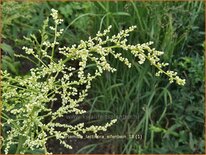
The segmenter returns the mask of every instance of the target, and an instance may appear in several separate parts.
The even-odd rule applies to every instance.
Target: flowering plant
[[[164,68],[169,63],[161,63],[159,57],[164,53],[153,48],[149,48],[152,42],[134,45],[128,45],[126,37],[137,27],[133,26],[116,34],[109,38],[108,34],[112,26],[102,32],[98,32],[96,36],[85,41],[81,40],[80,44],[69,47],[58,47],[59,43],[58,41],[64,30],[58,27],[64,21],[58,18],[58,11],[53,9],[52,10],[51,16],[55,26],[49,26],[49,17],[45,21],[41,33],[41,38],[40,42],[35,35],[31,35],[31,38],[25,38],[36,46],[31,47],[23,47],[29,60],[29,56],[33,56],[33,60],[38,66],[29,70],[29,75],[12,77],[6,70],[2,72],[2,88],[3,92],[2,97],[3,101],[2,112],[3,121],[1,125],[8,136],[3,137],[3,143],[4,153],[8,154],[12,145],[17,146],[16,153],[26,153],[30,150],[39,149],[44,149],[44,153],[48,153],[46,143],[49,138],[55,138],[66,148],[72,149],[72,146],[66,142],[68,135],[74,135],[81,139],[86,132],[93,132],[96,136],[98,131],[105,131],[117,121],[116,118],[103,126],[97,126],[93,125],[88,127],[83,123],[79,123],[75,125],[70,125],[67,123],[61,123],[57,121],[67,114],[72,113],[79,115],[87,112],[79,106],[88,94],[88,90],[91,88],[91,84],[94,79],[102,75],[104,71],[113,72],[117,70],[107,61],[107,57],[110,55],[122,62],[130,68],[131,64],[128,59],[122,56],[122,54],[114,50],[118,49],[122,49],[132,54],[138,58],[138,63],[143,64],[147,59],[150,64],[158,69],[157,76],[164,74],[168,76],[170,82],[175,82],[180,85],[185,85],[185,80],[180,78],[175,71],[165,71]],[[52,42],[48,36],[47,31],[51,31],[54,35]],[[59,108],[55,110],[51,107],[54,103],[59,104]],[[54,59],[57,53],[63,57],[58,60]],[[70,62],[78,62],[78,67],[72,66]],[[23,55],[15,55],[19,57],[26,57]]]

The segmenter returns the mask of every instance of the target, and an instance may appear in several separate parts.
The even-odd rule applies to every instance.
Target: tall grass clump
[[[204,90],[202,86],[204,85],[204,75],[203,70],[204,66],[204,62],[202,58],[204,49],[202,45],[204,40],[204,19],[204,2],[108,2],[94,2],[90,12],[104,15],[100,16],[92,17],[93,21],[91,32],[103,29],[111,24],[115,28],[111,33],[118,31],[129,25],[136,25],[137,27],[134,34],[130,35],[128,42],[132,43],[137,41],[141,43],[147,40],[154,41],[154,47],[158,48],[165,51],[164,59],[169,62],[176,61],[168,67],[178,66],[187,70],[189,72],[181,71],[182,75],[189,80],[191,84],[184,88],[177,88],[174,86],[166,83],[163,79],[159,80],[153,76],[154,71],[147,62],[141,67],[136,60],[132,60],[133,67],[129,71],[122,64],[110,57],[110,61],[115,64],[121,72],[113,73],[115,74],[105,73],[103,77],[98,78],[92,88],[93,99],[88,99],[88,103],[90,103],[92,108],[91,113],[95,114],[108,115],[123,118],[123,116],[127,116],[116,124],[110,133],[122,135],[127,135],[131,134],[143,137],[139,139],[130,138],[121,140],[116,139],[105,141],[106,145],[110,146],[107,152],[124,153],[174,153],[170,148],[176,148],[175,153],[181,153],[204,152],[204,140],[203,136],[204,114],[203,108],[204,98]],[[192,74],[196,74],[197,72],[201,72],[198,77],[199,84],[193,81]],[[190,119],[181,121],[180,117],[182,118],[189,115],[194,115]],[[201,127],[200,133],[194,133],[197,129],[192,125],[197,125]],[[184,110],[189,101],[190,105],[187,114]],[[191,64],[199,59],[199,63]],[[191,112],[193,108],[196,109],[195,113]],[[197,91],[200,86],[201,94]],[[201,69],[194,67],[198,65]],[[190,49],[192,45],[195,49]],[[131,55],[123,53],[129,57]],[[192,84],[193,90],[190,89]],[[189,93],[190,97],[186,94]],[[190,124],[191,121],[195,122]],[[201,25],[203,28],[199,28]]]

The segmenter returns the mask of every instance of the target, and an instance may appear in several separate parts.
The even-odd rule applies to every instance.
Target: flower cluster
[[[52,9],[51,10],[51,15],[56,25],[58,25],[62,23],[63,21],[63,19],[59,19],[58,16],[58,10]],[[51,28],[51,27],[50,26],[50,28]]]
[[[164,74],[169,77],[170,82],[176,81],[180,85],[185,85],[185,80],[179,77],[176,72],[170,71],[164,71],[163,68],[169,64],[165,63],[161,63],[159,57],[164,53],[149,47],[153,43],[151,42],[134,45],[129,45],[126,38],[135,28],[134,26],[122,31],[116,35],[109,37],[111,26],[102,33],[98,32],[96,36],[85,41],[81,40],[79,45],[74,45],[70,47],[65,46],[57,48],[58,43],[57,41],[58,37],[63,33],[62,29],[58,30],[58,26],[63,20],[58,18],[58,11],[53,9],[51,14],[55,27],[48,26],[54,34],[54,39],[52,43],[47,39],[49,38],[42,35],[41,49],[25,47],[23,49],[27,55],[33,56],[41,64],[37,67],[31,69],[29,75],[12,77],[6,70],[1,73],[3,77],[2,81],[3,95],[2,93],[3,105],[2,114],[3,120],[2,127],[11,127],[6,131],[7,137],[4,141],[3,145],[5,148],[5,154],[9,153],[10,148],[13,144],[18,145],[18,149],[16,153],[25,153],[28,149],[32,150],[38,148],[44,149],[47,154],[46,142],[49,138],[54,137],[64,146],[71,149],[73,147],[65,142],[69,134],[70,135],[74,135],[80,138],[87,132],[91,132],[96,135],[98,131],[105,131],[117,121],[116,118],[103,126],[94,126],[94,125],[87,127],[83,122],[75,125],[70,125],[65,123],[61,123],[57,120],[70,113],[79,115],[87,112],[84,109],[80,108],[80,105],[88,94],[88,91],[91,87],[92,82],[97,76],[101,76],[104,71],[113,72],[117,70],[108,62],[107,57],[110,55],[122,62],[130,68],[131,64],[127,58],[123,57],[122,53],[116,51],[120,48],[129,52],[138,58],[138,63],[143,64],[147,59],[150,63],[150,64],[158,69],[157,76]],[[54,52],[61,54],[63,58],[59,60],[54,59],[55,54]],[[69,65],[72,61],[79,62],[78,66],[74,67]],[[52,108],[53,104],[57,104],[62,105],[54,111]],[[94,67],[90,70],[87,69],[92,62]],[[42,29],[44,30],[48,23],[47,19]],[[16,139],[21,140],[20,144],[17,143]],[[107,46],[109,42],[112,46]],[[44,31],[41,32],[45,35]]]

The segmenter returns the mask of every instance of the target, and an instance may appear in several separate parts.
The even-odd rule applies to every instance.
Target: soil
[[[48,152],[52,152],[54,154],[66,154],[85,153],[105,154],[109,154],[117,152],[117,148],[114,144],[114,139],[109,139],[101,138],[102,137],[106,137],[106,135],[111,135],[111,131],[108,131],[104,132],[98,132],[99,138],[94,138],[94,135],[91,135],[91,133],[87,133],[87,134],[82,136],[84,137],[83,139],[77,138],[68,138],[65,142],[73,147],[72,149],[68,149],[59,143],[59,140],[54,139],[56,138],[50,139],[48,140],[47,145]],[[70,124],[76,124],[82,122],[83,122],[90,127],[89,122],[94,121],[95,123],[95,119],[92,119],[92,120],[88,118],[88,114],[83,115],[85,116],[80,115],[78,118],[78,115],[70,114],[68,114],[63,117],[57,120],[59,123]],[[90,108],[91,107],[87,104],[83,104],[78,108],[88,111]],[[60,107],[59,102],[58,104],[53,104],[55,105],[51,108],[55,111]],[[94,145],[97,144],[96,147],[91,147],[81,151],[82,152],[78,152],[85,147]],[[102,124],[98,124],[92,123],[92,125],[104,125]],[[76,118],[76,120],[73,119]],[[101,146],[100,144],[101,142]]]

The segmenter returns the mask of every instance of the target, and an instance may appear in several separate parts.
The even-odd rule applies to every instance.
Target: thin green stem
[[[24,141],[25,141],[23,136],[20,136],[18,143],[18,144],[15,154],[20,154],[20,153],[22,150]]]
[[[52,52],[51,56],[52,60],[54,56],[54,51],[56,43],[57,35],[57,23],[55,23],[55,29],[54,40],[53,44],[54,44],[52,48]]]

